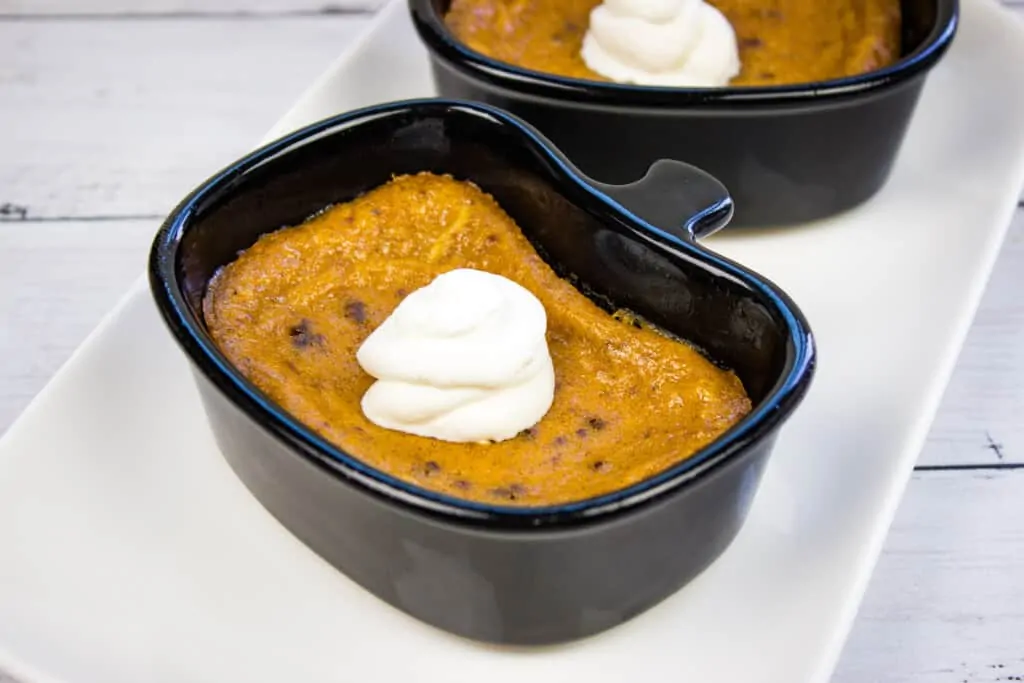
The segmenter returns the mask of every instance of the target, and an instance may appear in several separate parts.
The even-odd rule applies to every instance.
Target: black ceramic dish
[[[192,362],[205,409],[222,453],[242,481],[276,518],[322,557],[386,602],[440,628],[475,639],[513,644],[543,644],[575,639],[614,626],[662,600],[698,574],[725,549],[741,526],[780,427],[800,402],[811,379],[815,353],[806,321],[786,296],[760,277],[699,247],[693,239],[726,223],[732,206],[723,186],[705,173],[677,161],[658,164],[644,180],[624,187],[600,186],[581,175],[529,127],[497,109],[463,103],[427,100],[378,106],[314,124],[250,154],[198,188],[169,217],[154,241],[149,272],[153,296],[170,331]],[[330,204],[344,201],[387,181],[392,174],[422,171],[444,172],[473,181],[493,195],[552,264],[598,300],[624,306],[696,344],[738,373],[755,405],[751,414],[707,448],[655,478],[599,498],[544,508],[499,507],[459,500],[424,490],[376,470],[331,445],[277,407],[239,373],[216,348],[203,323],[201,301],[211,276],[263,233],[300,222]]]
[[[487,102],[529,121],[557,145],[583,172],[603,182],[622,183],[640,176],[655,159],[668,158],[684,160],[705,169],[727,185],[737,205],[733,226],[785,225],[822,218],[858,205],[875,194],[887,179],[929,70],[942,56],[955,35],[958,13],[957,0],[903,0],[903,58],[897,64],[865,75],[805,85],[700,89],[657,88],[585,81],[544,74],[493,60],[460,44],[448,30],[442,19],[450,0],[409,0],[415,26],[430,52],[435,83],[440,96]]]

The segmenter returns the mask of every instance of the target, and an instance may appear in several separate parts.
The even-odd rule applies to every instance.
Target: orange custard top
[[[456,497],[495,504],[542,505],[576,501],[624,488],[669,468],[709,443],[749,412],[751,405],[737,376],[710,363],[693,348],[654,329],[609,314],[553,272],[498,203],[473,184],[423,172],[398,178],[352,201],[333,207],[300,225],[268,233],[215,276],[204,299],[204,318],[216,343],[243,374],[284,409],[347,453],[400,479]],[[547,340],[557,380],[552,407],[538,424],[510,440],[489,444],[447,442],[380,428],[364,417],[359,401],[373,381],[358,364],[355,351],[408,293],[430,283],[436,276],[456,268],[471,268],[498,274],[522,285],[538,298],[547,312]]]

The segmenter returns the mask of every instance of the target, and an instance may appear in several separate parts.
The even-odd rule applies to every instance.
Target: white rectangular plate
[[[783,432],[747,523],[733,546],[707,572],[670,599],[620,628],[570,646],[515,651],[470,643],[434,630],[381,603],[326,565],[278,525],[236,480],[215,449],[183,358],[161,326],[141,280],[0,442],[0,667],[30,679],[81,683],[350,681],[543,682],[654,680],[793,683],[824,682],[830,675],[1010,219],[1024,175],[1024,33],[1014,18],[987,0],[964,0],[962,30],[946,60],[931,76],[894,174],[883,192],[862,208],[812,226],[716,236],[709,245],[774,279],[798,301],[818,335],[820,370],[806,402]],[[275,134],[341,110],[385,100],[431,94],[426,61],[400,0],[394,0],[355,47],[338,61],[275,129]]]

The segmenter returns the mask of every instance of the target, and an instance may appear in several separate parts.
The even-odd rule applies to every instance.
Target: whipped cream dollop
[[[501,276],[473,269],[457,269],[439,276],[428,285],[409,294],[357,350],[357,361],[376,381],[363,396],[362,409],[368,420],[384,428],[454,442],[504,441],[535,425],[549,411],[554,395],[554,370],[546,340],[546,313],[540,301],[527,289]]]
[[[740,62],[735,31],[721,12],[702,0],[605,0],[590,14],[590,25],[583,42],[581,56],[590,69],[616,82],[643,85],[674,87],[719,87],[727,85],[740,71]]]

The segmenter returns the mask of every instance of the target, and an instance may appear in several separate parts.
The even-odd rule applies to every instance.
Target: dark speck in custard
[[[402,288],[398,288],[396,292],[397,297],[402,298],[406,297],[408,293],[406,289]]]
[[[312,332],[311,326],[308,320],[304,319],[289,329],[289,335],[292,341],[293,346],[299,349],[305,349],[311,346],[322,346],[324,339],[322,335]]]
[[[606,425],[605,421],[599,417],[594,416],[587,419],[587,423],[590,428],[596,431],[602,430]]]
[[[585,438],[587,435],[587,430],[583,428],[581,428],[576,431],[576,435],[581,438]]]
[[[762,46],[762,40],[757,37],[745,37],[740,40],[740,46],[743,48],[749,48],[747,49],[757,48]]]
[[[441,470],[441,466],[435,461],[427,461],[423,467],[423,472],[426,476],[430,476],[437,473]]]
[[[532,439],[536,436],[537,432],[536,427],[531,427],[524,430],[519,433],[518,436],[527,439]]]
[[[767,79],[771,79],[775,77],[775,74],[771,72],[762,72],[758,75],[762,78]]]
[[[496,244],[498,241],[498,236],[494,234],[489,234],[485,239],[486,243],[489,244]]]
[[[354,300],[349,302],[345,306],[345,317],[361,325],[365,323],[366,319],[366,309],[365,305],[362,301]]]
[[[463,491],[467,491],[471,488],[471,484],[468,480],[464,479],[459,479],[454,482],[454,486],[458,489]]]
[[[559,31],[553,35],[553,39],[558,42],[572,41],[574,38],[578,39],[578,37],[581,32],[581,26],[575,22],[567,21],[563,25],[560,31]]]
[[[492,489],[492,494],[496,497],[506,499],[512,501],[518,500],[524,496],[526,492],[525,488],[519,484],[512,484],[508,486]]]
[[[610,465],[607,461],[601,460],[596,460],[591,465],[591,469],[595,472],[599,473],[607,471],[611,469]]]
[[[567,442],[566,436],[559,435],[551,442],[555,447],[564,446]]]

